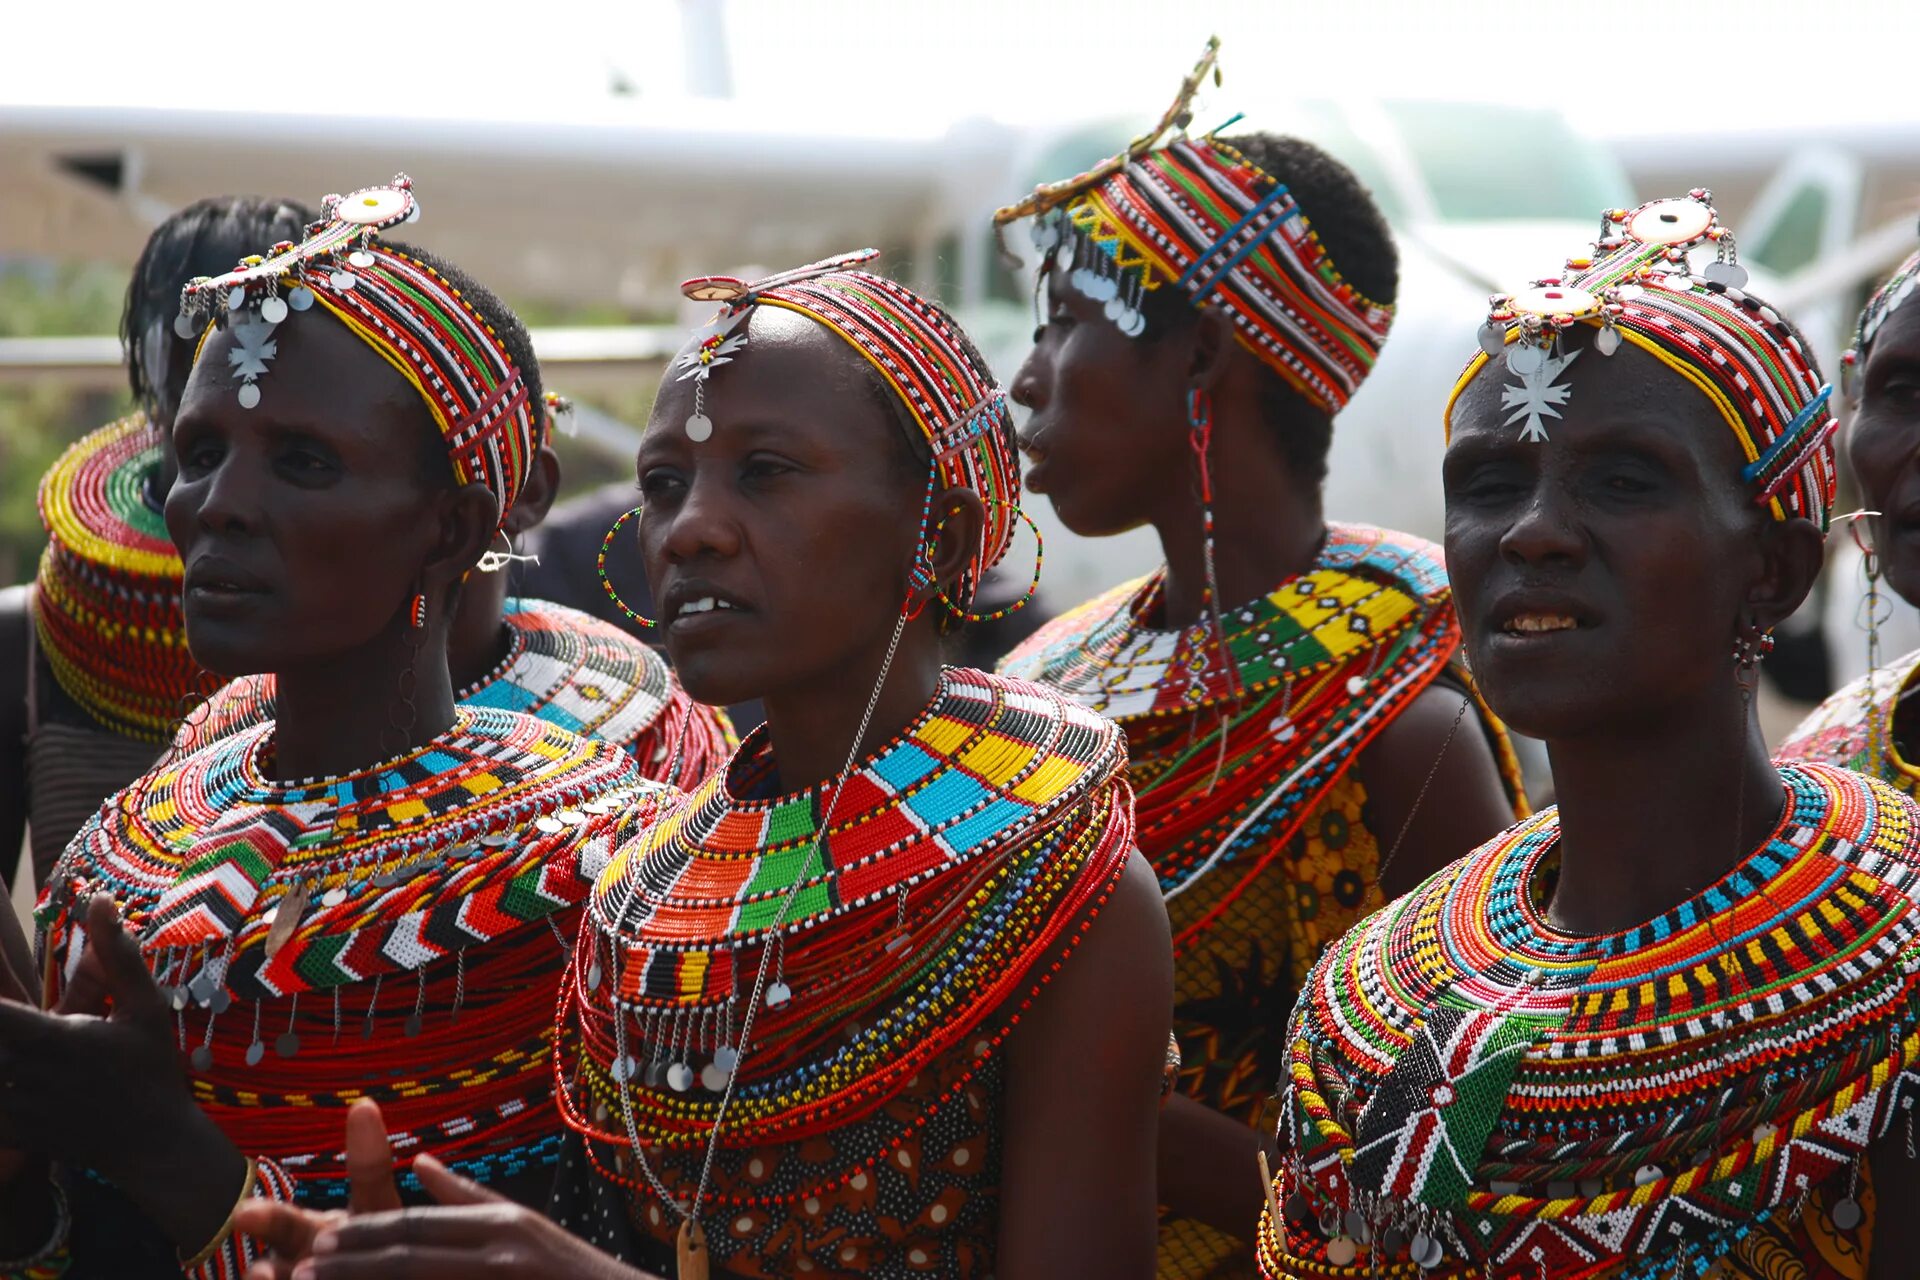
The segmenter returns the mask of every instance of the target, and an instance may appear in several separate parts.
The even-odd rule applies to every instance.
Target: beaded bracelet
[[[14,1260],[0,1260],[0,1280],[56,1280],[67,1273],[71,1265],[70,1242],[72,1219],[67,1196],[57,1180],[50,1179],[48,1185],[54,1201],[55,1222],[47,1242],[38,1250],[26,1258]]]

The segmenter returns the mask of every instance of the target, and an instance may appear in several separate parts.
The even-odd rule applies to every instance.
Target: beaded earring
[[[419,592],[413,596],[409,605],[409,615],[410,625],[413,630],[420,630],[425,628],[427,617],[427,602],[424,592]]]
[[[1209,456],[1213,424],[1210,397],[1204,389],[1188,388],[1187,407],[1189,423],[1189,443],[1194,455],[1198,473],[1203,525],[1203,561],[1205,580],[1202,608],[1212,629],[1215,648],[1230,676],[1230,681],[1237,691],[1239,684],[1237,667],[1226,645],[1215,564],[1215,536]]]
[[[609,598],[625,617],[642,627],[651,629],[657,625],[655,621],[644,617],[627,605],[608,578],[606,563],[609,550],[614,539],[625,522],[642,511],[642,507],[636,506],[617,518],[604,537],[597,557],[596,570],[603,589]]]
[[[976,624],[991,622],[1011,615],[1030,604],[1039,588],[1044,558],[1044,542],[1040,529],[1029,513],[1014,503],[1012,507],[1016,516],[1025,523],[1034,536],[1036,547],[1035,563],[1028,588],[1023,595],[1007,605],[991,612],[982,614],[957,605],[943,587],[937,594],[937,599],[954,617],[964,622]],[[933,527],[932,540],[937,540],[948,516],[943,516]],[[917,568],[916,573],[923,569],[931,580],[931,563],[924,559]],[[991,506],[1007,505],[1000,499],[983,496],[982,501]]]
[[[1879,590],[1881,572],[1876,548],[1860,536],[1861,519],[1878,516],[1880,512],[1860,510],[1843,517],[1848,523],[1849,533],[1862,557],[1861,569],[1866,592],[1861,603],[1867,636],[1866,649],[1866,676],[1861,685],[1866,722],[1869,726],[1868,759],[1877,762],[1885,759],[1887,744],[1881,740],[1880,718],[1875,707],[1875,677],[1880,664],[1879,626],[1891,616]]]

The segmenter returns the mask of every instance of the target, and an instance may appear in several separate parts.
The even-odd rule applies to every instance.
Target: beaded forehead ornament
[[[1886,320],[1912,296],[1920,279],[1920,251],[1916,251],[1907,258],[1871,296],[1859,316],[1854,335],[1842,357],[1841,380],[1849,395],[1858,394],[1854,383],[1867,357],[1869,347]]]
[[[1212,134],[1188,138],[1194,96],[1210,74],[1218,85],[1218,38],[1211,38],[1202,57],[1155,128],[1130,142],[1126,150],[1077,177],[1041,186],[1025,199],[993,214],[996,228],[1030,217],[1042,281],[1052,276],[1103,306],[1106,317],[1130,337],[1145,332],[1143,305],[1147,295],[1169,284],[1196,308],[1219,304],[1228,310],[1241,343],[1308,399],[1333,414],[1343,407],[1369,372],[1388,333],[1394,309],[1363,297],[1344,281],[1287,187]]]
[[[261,403],[260,381],[278,352],[272,333],[290,314],[321,305],[394,366],[424,399],[444,439],[458,483],[484,483],[498,498],[503,523],[524,481],[545,421],[544,409],[531,403],[524,378],[489,325],[448,281],[424,262],[375,242],[378,232],[419,217],[410,179],[402,173],[389,184],[325,197],[322,216],[298,245],[281,241],[266,256],[252,255],[225,276],[195,278],[184,287],[176,332],[188,338],[201,329],[201,349],[222,315],[235,340],[229,357],[243,408]]]
[[[1654,201],[1633,210],[1608,209],[1591,252],[1567,259],[1565,275],[1537,280],[1526,291],[1492,296],[1488,319],[1479,332],[1481,351],[1470,361],[1449,398],[1445,421],[1450,439],[1452,411],[1463,389],[1491,358],[1504,355],[1507,370],[1520,381],[1505,387],[1501,402],[1509,424],[1523,424],[1522,440],[1547,441],[1547,424],[1571,398],[1572,386],[1556,380],[1582,351],[1565,347],[1561,334],[1580,322],[1597,328],[1591,346],[1604,357],[1615,353],[1623,340],[1649,353],[1705,394],[1733,431],[1746,459],[1741,476],[1777,520],[1804,516],[1826,527],[1838,477],[1832,439],[1837,425],[1828,408],[1831,390],[1798,332],[1764,301],[1745,291],[1747,272],[1737,261],[1731,232],[1719,224],[1709,191],[1697,188],[1684,197]],[[1692,273],[1688,251],[1711,241],[1717,257],[1698,274]]]
[[[723,308],[702,332],[701,342],[675,359],[681,381],[695,380],[695,407],[684,426],[689,438],[699,443],[711,437],[714,422],[705,413],[704,387],[716,368],[733,360],[747,347],[744,318],[754,306],[778,306],[815,320],[849,344],[875,369],[909,412],[933,451],[932,481],[974,491],[985,508],[984,534],[959,588],[964,597],[1006,554],[1020,510],[1020,480],[1005,392],[971,356],[968,341],[943,310],[896,281],[856,268],[878,257],[878,250],[863,248],[751,283],[728,276],[702,276],[683,283],[682,292],[692,300],[721,302]]]

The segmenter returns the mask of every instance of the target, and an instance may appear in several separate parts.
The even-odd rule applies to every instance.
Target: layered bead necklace
[[[558,1134],[546,1103],[553,1000],[566,950],[551,921],[580,900],[622,832],[648,821],[672,791],[638,779],[626,752],[517,713],[461,707],[451,730],[403,756],[352,774],[279,783],[267,777],[273,725],[254,726],[164,764],[103,806],[60,859],[38,910],[54,988],[79,960],[86,900],[97,890],[114,896],[174,1011],[195,1095],[242,1149],[278,1160],[310,1200],[344,1195],[338,1109],[365,1092],[393,1101],[389,1125],[484,1180],[554,1156]],[[369,1080],[369,1060],[385,1073]]]
[[[1120,735],[1113,725],[1038,687],[965,669],[948,669],[930,706],[894,740],[846,774],[829,828],[820,830],[828,787],[759,800],[772,760],[764,727],[748,737],[733,761],[666,819],[621,848],[594,890],[570,975],[562,1034],[572,1038],[559,1094],[568,1125],[583,1135],[607,1179],[655,1194],[683,1212],[698,1182],[729,1083],[735,1088],[718,1141],[730,1148],[758,1148],[831,1134],[872,1115],[911,1078],[971,1036],[979,1042],[951,1089],[989,1066],[1018,1013],[1061,964],[1060,945],[1082,935],[1121,871],[1133,840]],[[795,1204],[825,1187],[804,1182],[775,1192],[737,1185],[709,1193],[724,1204]],[[845,1184],[913,1131],[904,1117],[862,1155],[835,1166],[824,1181]],[[746,1006],[769,948],[771,965],[749,1044],[741,1041]]]
[[[162,461],[157,438],[142,414],[131,415],[85,436],[65,452],[43,478],[38,491],[39,512],[49,538],[35,580],[33,613],[38,642],[62,690],[104,728],[139,740],[165,741],[204,675],[187,650],[181,608],[182,566],[150,495]]]
[[[1698,1273],[1766,1223],[1790,1229],[1811,1200],[1844,1232],[1863,1220],[1856,1190],[1866,1150],[1901,1125],[1914,1152],[1914,1110],[1920,1103],[1920,836],[1911,804],[1881,782],[1815,764],[1783,767],[1786,810],[1769,840],[1709,888],[1641,927],[1591,938],[1560,934],[1546,923],[1538,884],[1559,840],[1556,810],[1520,824],[1348,935],[1326,954],[1301,994],[1281,1129],[1282,1165],[1258,1244],[1265,1277],[1396,1275],[1635,1278]]]

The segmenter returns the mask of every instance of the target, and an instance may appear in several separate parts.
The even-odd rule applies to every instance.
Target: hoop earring
[[[409,605],[409,619],[410,629],[417,631],[424,629],[427,618],[427,602],[424,592],[414,594]]]
[[[921,595],[937,583],[932,560],[937,550],[937,530],[929,531],[932,499],[938,476],[937,469],[929,473],[928,484],[923,497],[923,507],[915,543],[917,554],[913,565],[909,572],[906,590],[900,609],[901,616],[908,620],[917,619],[932,600],[932,595]]]
[[[628,606],[620,596],[608,577],[606,565],[607,557],[611,545],[623,524],[630,518],[641,513],[643,507],[637,506],[616,518],[603,539],[597,558],[596,569],[603,588],[609,598],[625,617],[644,628],[653,628],[657,625],[655,621],[644,617]]]
[[[1011,615],[1030,604],[1039,588],[1044,558],[1044,541],[1040,530],[1030,514],[1018,504],[982,495],[982,502],[989,506],[1008,506],[1033,534],[1036,544],[1035,564],[1029,586],[1024,595],[1006,606],[986,614],[979,614],[958,606],[942,587],[935,597],[954,616],[964,622],[977,624],[995,621]],[[929,581],[933,576],[930,556],[915,568],[916,577],[923,572]],[[934,524],[929,547],[936,542],[948,516],[943,516]]]

